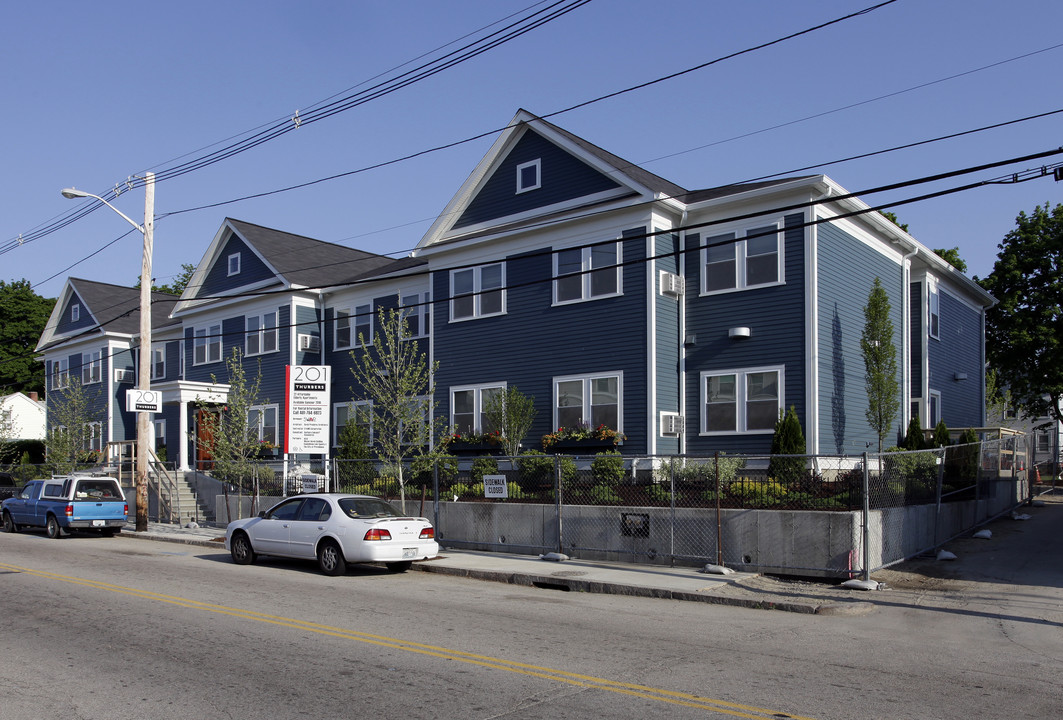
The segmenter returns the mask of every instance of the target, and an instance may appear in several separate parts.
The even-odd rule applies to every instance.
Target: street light
[[[154,210],[154,173],[148,171],[145,176],[145,209],[143,226],[137,223],[100,196],[72,188],[62,189],[62,195],[69,199],[86,197],[98,200],[110,208],[143,234],[143,246],[140,301],[140,348],[138,368],[138,390],[145,391],[150,388],[151,348],[151,292]],[[148,458],[151,436],[148,412],[137,411],[136,467],[135,474],[136,504],[136,514],[135,531],[146,532],[148,521],[147,506],[148,502],[147,481]]]

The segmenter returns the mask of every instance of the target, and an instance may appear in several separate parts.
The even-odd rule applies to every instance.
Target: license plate
[[[403,559],[416,559],[418,556],[418,548],[403,548]]]
[[[93,520],[91,524],[95,527],[101,527],[105,525],[106,524],[104,520]]]

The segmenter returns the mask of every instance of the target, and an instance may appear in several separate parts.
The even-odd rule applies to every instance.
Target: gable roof
[[[231,218],[226,218],[193,275],[174,312],[178,314],[219,296],[238,295],[249,290],[273,286],[288,289],[324,288],[345,285],[353,281],[400,271],[424,262],[407,258],[398,259],[294,234]],[[211,290],[200,295],[208,275],[216,263],[225,261],[224,252],[227,243],[235,236],[247,247],[268,271],[269,277],[255,278],[248,284],[234,286],[221,292]]]
[[[432,247],[479,237],[488,232],[517,227],[546,218],[559,218],[577,210],[584,211],[590,207],[621,204],[635,204],[649,200],[676,197],[688,191],[522,109],[499,135],[495,142],[418,244],[415,255]],[[536,138],[533,149],[552,154],[542,161],[543,186],[522,197],[523,190],[518,186],[512,170],[538,162],[519,155],[528,146],[528,137]],[[556,184],[562,190],[545,191],[548,164],[561,166]],[[508,197],[500,199],[499,187],[506,188]],[[489,206],[470,215],[470,207]]]
[[[125,336],[139,335],[140,289],[77,278],[68,278],[39,341],[36,350],[40,351],[70,341],[93,335],[115,334]],[[151,292],[151,320],[153,328],[162,328],[175,323],[169,316],[178,299],[175,295],[159,292]],[[67,332],[59,332],[61,317],[71,297],[79,298],[92,321],[88,326]]]

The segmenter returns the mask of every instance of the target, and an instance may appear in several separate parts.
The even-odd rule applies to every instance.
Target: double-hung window
[[[268,444],[274,447],[278,446],[278,405],[263,405],[261,406],[252,406],[248,411],[248,426],[250,437],[256,437],[261,444]]]
[[[589,247],[565,249],[554,253],[554,304],[584,301],[621,294],[621,279],[619,262],[620,250],[620,243],[608,243]]]
[[[273,311],[259,316],[249,316],[245,318],[246,328],[246,343],[245,352],[247,356],[269,353],[277,351],[278,345],[277,312]]]
[[[85,449],[96,452],[101,452],[103,447],[102,438],[102,423],[98,421],[85,424]]]
[[[402,316],[406,323],[406,339],[413,338],[427,337],[430,329],[430,294],[426,292],[422,294],[416,293],[401,296],[401,308]]]
[[[702,282],[703,294],[741,290],[780,283],[782,275],[781,233],[778,224],[747,229],[741,233],[726,233],[706,238],[702,251]]]
[[[492,397],[497,393],[504,391],[505,383],[492,383],[473,386],[455,387],[451,389],[451,424],[456,433],[463,435],[489,433],[497,429],[490,422],[485,413],[485,409]]]
[[[69,360],[66,358],[51,362],[51,366],[52,370],[51,375],[51,389],[62,389],[68,387],[69,383]]]
[[[161,380],[165,379],[166,373],[166,350],[165,345],[157,345],[152,347],[152,353],[150,371],[150,380]]]
[[[702,398],[702,434],[725,433],[748,433],[773,432],[782,406],[782,387],[783,367],[770,367],[720,372],[705,372],[701,374]]]
[[[505,267],[503,263],[496,263],[477,267],[450,271],[450,309],[452,321],[464,320],[502,314],[505,310],[504,288],[505,284]]]
[[[335,326],[334,349],[338,350],[361,346],[365,344],[373,344],[373,311],[372,304],[357,305],[352,308],[337,308],[335,312]]]
[[[70,306],[70,319],[72,323],[79,322],[80,316],[80,304],[76,303]]]
[[[371,446],[373,440],[372,429],[373,406],[371,401],[354,401],[334,405],[334,447],[340,447],[342,434],[349,424],[353,424],[363,428],[365,441]]]
[[[221,324],[217,324],[195,329],[194,334],[194,349],[193,364],[198,365],[219,362],[222,356],[222,328]]]
[[[101,382],[102,376],[102,366],[101,351],[82,354],[81,380],[83,385]]]
[[[595,428],[603,425],[612,430],[622,431],[621,420],[622,374],[618,372],[585,376],[572,376],[554,379],[554,426],[569,428],[584,426]]]

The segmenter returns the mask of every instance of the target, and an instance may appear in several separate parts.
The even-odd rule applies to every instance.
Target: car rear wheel
[[[384,563],[388,571],[394,573],[399,573],[406,572],[412,565],[412,561],[402,561],[398,562],[394,562]]]
[[[236,564],[245,565],[253,563],[256,556],[247,535],[241,532],[237,532],[233,536],[230,543],[231,555],[233,560]]]
[[[321,572],[330,576],[337,576],[343,574],[346,570],[346,562],[341,548],[335,541],[327,540],[322,543],[318,550],[318,562]]]
[[[54,515],[49,515],[47,519],[46,528],[46,533],[49,538],[54,539],[60,538],[62,531],[57,519]]]
[[[13,520],[9,512],[3,512],[3,531],[7,533],[15,533],[19,532],[19,527]]]
[[[114,528],[107,528],[101,531],[102,536],[107,537],[113,537],[121,530]]]

